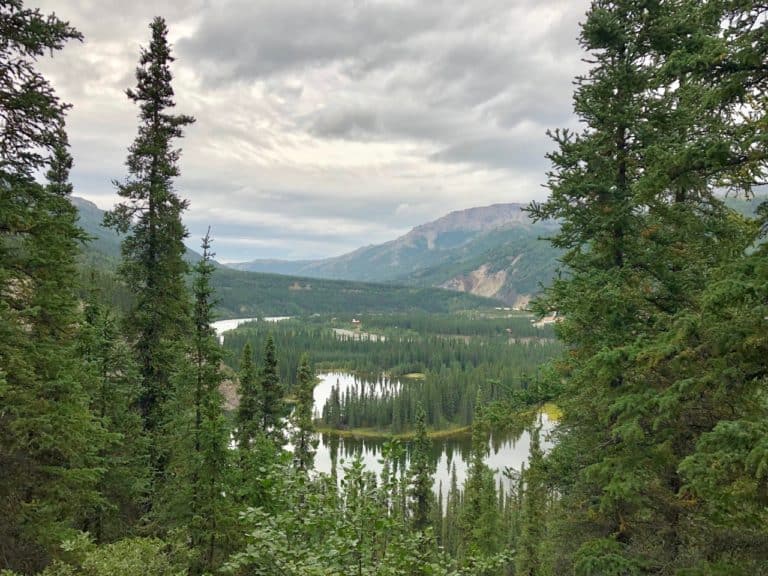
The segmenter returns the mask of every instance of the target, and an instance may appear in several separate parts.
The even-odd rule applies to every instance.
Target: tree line
[[[379,337],[367,337],[365,333],[347,331],[335,333],[327,317],[287,320],[274,323],[259,321],[243,325],[225,335],[224,344],[236,369],[238,358],[252,354],[246,347],[253,346],[260,350],[270,340],[275,343],[280,377],[290,391],[295,383],[301,355],[308,352],[318,370],[341,370],[361,375],[359,385],[345,391],[333,388],[329,399],[324,406],[315,406],[324,428],[371,428],[384,433],[400,433],[412,431],[417,405],[424,407],[427,425],[433,430],[468,426],[472,422],[478,391],[482,391],[482,403],[489,403],[509,399],[513,392],[524,393],[539,386],[539,366],[557,354],[560,345],[545,338],[529,340],[523,335],[548,333],[532,326],[528,318],[499,319],[458,317],[454,319],[438,315],[431,322],[427,316],[415,314],[412,323],[407,315],[365,315],[365,329],[375,329]],[[398,378],[401,385],[381,386],[382,382],[395,382]],[[473,328],[478,332],[470,337],[452,338],[470,333]]]
[[[343,332],[336,332],[326,319],[294,319],[273,323],[259,321],[243,325],[227,333],[224,339],[224,347],[230,354],[229,362],[236,369],[242,351],[247,341],[260,350],[270,336],[275,342],[279,359],[281,377],[290,390],[294,383],[300,356],[306,350],[319,370],[341,370],[367,375],[375,380],[383,373],[394,378],[413,373],[436,372],[449,366],[466,373],[481,368],[484,372],[480,378],[496,378],[508,380],[519,380],[521,374],[534,374],[538,366],[553,356],[559,349],[559,343],[545,339],[516,342],[514,334],[494,337],[477,336],[455,338],[450,335],[404,332],[398,329],[380,331],[386,338],[370,338],[345,328]],[[526,320],[523,326],[525,330],[531,324]],[[379,321],[384,322],[390,315],[384,315]]]

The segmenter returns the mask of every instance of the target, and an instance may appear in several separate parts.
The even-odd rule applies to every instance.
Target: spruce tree
[[[223,560],[229,545],[227,537],[234,526],[234,515],[231,501],[229,439],[229,430],[222,407],[223,401],[220,391],[223,375],[221,371],[223,352],[211,325],[213,321],[214,293],[211,280],[215,268],[212,258],[210,234],[206,234],[202,243],[202,259],[195,265],[194,297],[195,301],[193,322],[195,327],[194,351],[193,356],[196,369],[195,392],[195,450],[200,468],[193,473],[194,491],[192,505],[194,512],[192,525],[193,545],[197,547],[199,555],[199,572],[213,573]]]
[[[235,420],[237,429],[236,434],[239,448],[245,451],[249,449],[260,429],[262,419],[261,412],[261,396],[257,372],[253,360],[253,352],[250,342],[246,342],[241,354],[239,378],[239,402]]]
[[[156,514],[163,529],[182,528],[188,531],[190,548],[195,555],[191,571],[196,574],[209,573],[217,569],[229,547],[228,537],[234,524],[231,481],[232,469],[228,447],[229,429],[222,408],[223,401],[219,388],[224,378],[221,369],[223,353],[212,326],[215,303],[211,277],[215,269],[210,248],[210,238],[207,234],[202,243],[202,259],[195,265],[193,318],[194,332],[190,360],[174,377],[174,391],[169,402],[169,415],[164,432],[167,439],[163,450],[168,454],[168,479],[162,493],[162,505]]]
[[[540,441],[540,426],[534,426],[530,432],[531,440],[528,467],[521,473],[522,507],[520,518],[520,529],[515,546],[515,574],[523,576],[535,576],[543,574],[540,548],[544,539],[547,511],[546,492],[544,483],[543,456]]]
[[[307,472],[313,468],[314,456],[317,444],[313,419],[313,392],[315,384],[315,375],[310,365],[308,355],[303,354],[300,360],[297,377],[296,398],[294,409],[291,416],[292,432],[291,439],[294,451],[294,461],[298,469],[303,472]]]
[[[411,519],[414,530],[424,531],[429,524],[434,500],[432,491],[434,468],[431,463],[430,454],[430,442],[426,428],[426,414],[420,402],[416,408],[415,428],[416,432],[411,458],[409,471],[411,483],[410,491],[411,501]]]
[[[97,301],[93,294],[85,306],[83,327],[79,336],[78,353],[85,365],[92,412],[108,435],[108,440],[99,454],[103,474],[98,487],[102,499],[86,519],[86,528],[96,542],[109,542],[130,533],[139,522],[148,494],[148,445],[137,404],[140,388],[140,374],[129,345],[119,332],[119,323],[112,310]]]
[[[76,213],[70,203],[69,170],[71,166],[64,129],[66,105],[59,100],[50,84],[37,69],[37,59],[61,49],[68,41],[82,36],[66,22],[25,7],[20,0],[0,2],[0,77],[4,78],[0,98],[0,406],[0,468],[4,480],[0,484],[0,567],[32,572],[60,552],[60,541],[75,534],[90,509],[100,500],[96,489],[99,478],[96,455],[105,437],[90,412],[81,367],[74,348],[79,317],[75,292],[75,261],[84,233],[76,226]],[[45,186],[32,179],[47,168]]]
[[[71,161],[61,132],[62,141],[55,147],[46,187],[31,181],[16,184],[6,193],[29,202],[26,211],[17,213],[29,229],[21,235],[8,234],[0,241],[9,251],[10,270],[3,268],[2,307],[0,311],[0,369],[6,378],[0,394],[4,415],[0,420],[0,461],[7,479],[2,484],[3,516],[2,545],[11,547],[2,554],[8,564],[28,568],[38,566],[58,551],[61,539],[72,536],[92,508],[100,502],[97,486],[100,475],[97,454],[105,439],[103,431],[89,409],[85,372],[77,356],[76,342],[79,314],[75,288],[75,262],[84,233],[76,224],[76,213],[69,201],[68,171]]]
[[[128,317],[127,327],[133,339],[143,381],[140,405],[145,427],[150,434],[155,434],[161,427],[164,419],[163,406],[171,388],[171,378],[182,353],[178,345],[189,333],[189,300],[184,278],[187,269],[183,239],[188,235],[180,218],[187,205],[174,191],[173,180],[179,175],[178,162],[181,152],[173,147],[173,141],[182,136],[182,129],[195,120],[190,116],[172,114],[174,105],[170,66],[174,60],[167,38],[168,31],[164,20],[158,17],[150,24],[151,40],[148,49],[142,49],[136,73],[137,87],[126,91],[128,98],[139,106],[139,134],[130,149],[126,163],[129,175],[125,181],[116,184],[118,193],[125,200],[105,216],[105,224],[127,235],[122,244],[121,275],[137,300]],[[153,453],[153,466],[158,473],[162,468],[161,454]]]
[[[276,350],[273,336],[270,334],[266,339],[259,378],[261,391],[262,409],[261,431],[268,437],[273,439],[278,446],[282,446],[285,440],[284,435],[284,425],[285,407],[283,399],[284,395],[284,389],[278,372]]]
[[[558,150],[551,154],[550,196],[546,204],[531,206],[534,217],[559,219],[563,224],[553,243],[566,251],[563,262],[568,273],[557,280],[542,301],[540,310],[556,310],[563,318],[557,331],[570,350],[558,365],[557,385],[565,415],[551,459],[554,478],[563,497],[563,515],[554,565],[611,566],[618,562],[628,574],[642,568],[669,575],[685,563],[689,522],[679,465],[695,447],[697,434],[714,426],[718,417],[706,395],[692,393],[691,380],[677,381],[675,371],[658,365],[659,359],[675,352],[667,338],[670,328],[699,305],[701,294],[719,265],[741,257],[748,242],[747,227],[714,196],[715,185],[736,174],[727,168],[739,163],[738,145],[732,145],[723,111],[729,107],[702,79],[709,67],[720,69],[729,51],[721,49],[722,24],[730,19],[720,3],[593,2],[583,27],[581,43],[591,54],[592,70],[577,82],[575,111],[587,127],[582,133],[554,132]]]
[[[475,414],[472,426],[472,442],[470,459],[458,521],[461,532],[458,547],[458,557],[463,562],[493,555],[501,550],[500,514],[497,507],[495,482],[491,471],[485,463],[488,452],[488,425],[484,415],[484,408],[481,401],[482,392],[478,390],[475,405]]]

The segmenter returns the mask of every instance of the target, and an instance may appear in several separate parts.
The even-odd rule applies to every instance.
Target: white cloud
[[[140,47],[149,41],[148,24],[157,13],[167,17],[176,56],[174,85],[178,111],[195,115],[197,120],[179,143],[183,150],[178,192],[192,202],[186,220],[194,239],[210,224],[218,231],[237,229],[237,234],[220,238],[216,249],[223,260],[334,255],[364,244],[389,240],[410,227],[457,209],[499,202],[541,199],[547,164],[542,155],[551,148],[545,129],[574,123],[570,111],[573,76],[584,68],[576,41],[578,20],[587,9],[588,0],[486,0],[382,1],[246,0],[165,2],[102,0],[43,0],[40,7],[70,21],[87,37],[82,45],[73,44],[42,65],[65,100],[75,105],[68,122],[76,165],[72,176],[78,193],[106,208],[116,199],[111,181],[125,177],[124,158],[136,132],[136,110],[123,93],[131,85]]]

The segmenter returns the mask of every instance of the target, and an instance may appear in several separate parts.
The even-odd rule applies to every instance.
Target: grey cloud
[[[342,254],[363,245],[384,242],[402,234],[405,230],[394,206],[367,207],[362,203],[356,206],[357,210],[347,208],[336,213],[329,213],[327,205],[324,212],[318,212],[315,201],[306,206],[298,203],[261,202],[259,207],[241,205],[243,209],[235,221],[229,213],[221,214],[207,210],[200,213],[192,206],[185,220],[190,232],[191,245],[205,233],[206,229],[210,226],[220,254],[225,254],[227,258],[245,260],[258,257],[279,258],[294,258],[317,257]]]
[[[383,133],[383,128],[379,114],[373,109],[366,107],[350,107],[346,108],[332,108],[321,111],[314,120],[310,128],[313,133],[321,137],[363,139],[367,136]]]
[[[424,4],[419,7],[369,2],[317,2],[313,0],[302,0],[295,2],[270,1],[255,3],[249,1],[229,2],[227,11],[213,5],[205,12],[199,32],[194,36],[180,41],[177,46],[181,54],[206,65],[209,78],[215,81],[239,81],[304,67],[309,65],[350,58],[373,58],[376,51],[389,44],[395,44],[433,25],[442,13],[439,3]]]
[[[178,192],[192,202],[186,219],[194,245],[209,223],[219,239],[216,248],[222,258],[325,256],[393,238],[406,229],[459,208],[504,201],[524,201],[541,192],[536,187],[548,165],[543,155],[552,146],[544,134],[547,128],[571,124],[571,78],[583,68],[576,43],[577,23],[587,8],[588,0],[400,0],[393,2],[374,0],[191,0],[168,2],[154,0],[40,0],[43,10],[54,10],[85,32],[86,43],[66,48],[47,69],[65,98],[75,104],[70,116],[70,137],[75,157],[73,176],[78,193],[96,199],[105,208],[115,197],[111,180],[125,176],[124,157],[136,130],[136,108],[124,98],[124,89],[132,85],[139,46],[149,42],[147,25],[155,14],[166,16],[175,44],[174,84],[180,111],[192,113],[199,119],[179,144],[183,151]]]
[[[192,204],[191,209],[193,214],[198,212],[198,206],[203,208],[194,219],[205,220],[208,214],[216,214],[218,209],[226,209],[233,212],[238,212],[237,216],[228,218],[234,230],[240,227],[248,228],[248,222],[257,222],[263,220],[264,215],[280,216],[283,220],[293,220],[296,225],[292,229],[302,228],[303,222],[309,219],[324,219],[330,222],[344,222],[370,228],[372,221],[378,227],[397,229],[418,224],[419,220],[405,219],[398,211],[401,202],[397,197],[384,195],[371,196],[364,194],[338,199],[339,193],[331,191],[325,194],[319,194],[315,191],[273,190],[243,188],[218,194],[206,193],[202,190],[195,190],[194,196],[205,199]],[[325,237],[329,234],[328,230],[314,231],[306,227],[302,233],[306,236]],[[191,192],[192,187],[187,184],[186,189]]]
[[[309,131],[320,137],[360,140],[395,138],[406,138],[418,140],[443,140],[473,129],[466,117],[448,110],[431,108],[427,106],[393,101],[384,101],[376,100],[367,105],[332,105],[321,110],[310,119]]]
[[[444,162],[473,164],[492,168],[513,169],[522,172],[528,172],[543,173],[547,165],[545,155],[548,149],[540,139],[519,138],[515,139],[495,137],[461,141],[448,147],[433,155],[434,160]]]

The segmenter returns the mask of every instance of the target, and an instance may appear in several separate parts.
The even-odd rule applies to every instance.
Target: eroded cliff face
[[[455,277],[442,284],[441,288],[463,292],[467,292],[488,297],[495,297],[503,289],[507,276],[507,270],[501,270],[494,273],[489,271],[489,266],[486,264],[468,274]]]
[[[485,264],[467,274],[457,276],[452,278],[440,285],[441,288],[462,292],[466,292],[481,296],[498,299],[511,306],[522,308],[527,307],[533,295],[517,293],[509,281],[511,276],[514,272],[514,264],[519,260],[519,256],[510,264],[510,268],[499,270],[493,273],[489,264]]]

